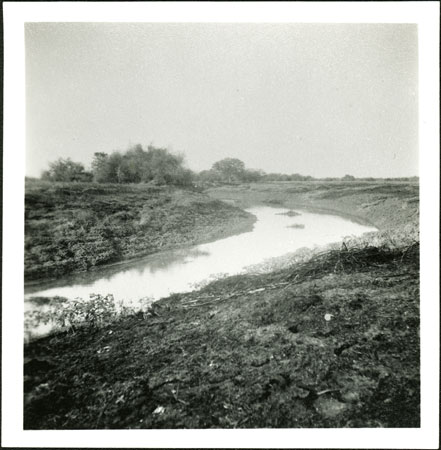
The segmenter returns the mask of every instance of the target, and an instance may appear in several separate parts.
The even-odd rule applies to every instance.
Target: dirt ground
[[[267,273],[243,275],[218,280],[193,293],[177,295],[157,302],[148,313],[139,313],[99,327],[83,327],[74,333],[62,332],[35,341],[25,345],[24,386],[24,429],[234,428],[415,427],[420,426],[419,341],[419,242],[412,240],[405,245],[367,245],[329,250],[302,262]],[[409,225],[406,214],[397,211],[401,225]],[[407,202],[415,194],[413,190],[398,200]],[[271,193],[271,199],[286,205],[286,201]],[[391,193],[384,201],[398,202]]]

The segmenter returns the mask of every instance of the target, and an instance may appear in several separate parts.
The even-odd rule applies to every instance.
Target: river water
[[[312,213],[298,210],[299,215],[295,216],[286,215],[287,209],[267,207],[254,207],[246,210],[256,216],[257,220],[252,231],[185,249],[167,251],[130,262],[87,273],[68,276],[53,282],[31,287],[25,288],[25,310],[33,310],[38,306],[30,300],[34,297],[44,297],[61,296],[69,299],[78,298],[88,299],[91,293],[104,295],[113,294],[114,298],[132,304],[141,298],[156,300],[174,293],[191,291],[207,279],[216,278],[222,274],[231,275],[244,272],[247,266],[258,264],[270,258],[281,256],[303,247],[312,247],[339,241],[348,236],[358,236],[366,232],[375,231],[373,227],[362,225],[334,215]]]
[[[116,299],[127,300],[135,300],[145,296],[156,300],[172,293],[191,291],[194,285],[218,274],[226,274],[231,275],[240,273],[248,266],[260,263],[266,259],[283,255],[303,247],[311,247],[339,241],[346,236],[358,236],[375,228],[359,224],[337,216],[311,213],[297,210],[300,215],[293,217],[286,215],[287,209],[264,207],[256,207],[246,210],[256,216],[257,220],[252,231],[185,249],[164,252],[146,257],[138,260],[101,270],[62,278],[53,283],[30,287],[25,290],[25,301],[35,296],[44,297],[58,296],[70,298],[88,298],[90,293],[106,295],[112,293]]]

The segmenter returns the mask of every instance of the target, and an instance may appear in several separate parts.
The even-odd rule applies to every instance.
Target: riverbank
[[[255,218],[241,209],[224,203],[197,192],[167,187],[140,185],[98,185],[91,183],[53,183],[29,180],[26,184],[25,209],[25,280],[28,285],[71,273],[77,273],[134,259],[168,249],[175,249],[212,241],[252,229]]]
[[[312,212],[334,214],[365,224],[374,226],[382,230],[411,225],[418,226],[419,216],[419,187],[417,183],[389,182],[324,182],[298,182],[256,183],[244,185],[211,188],[206,191],[210,197],[221,200],[242,208],[258,204],[308,210]]]
[[[124,318],[101,328],[80,329],[74,334],[64,333],[43,338],[25,347],[25,429],[173,428],[338,427],[419,427],[419,355],[418,244],[404,249],[370,248],[335,251],[317,257],[311,261],[265,275],[242,275],[217,281],[198,292],[174,296],[156,303],[149,313]]]
[[[355,194],[356,185],[335,192],[330,191],[320,206],[350,210],[351,203],[356,213],[366,210],[383,232],[364,240],[356,240],[270,272],[229,277],[212,283],[197,292],[175,295],[154,304],[149,310],[114,319],[100,326],[90,326],[42,338],[25,346],[25,389],[24,429],[177,428],[227,428],[418,427],[420,423],[419,370],[419,246],[416,220],[418,209],[413,199],[417,188],[402,186],[398,195],[393,189],[368,192],[372,186],[364,186]],[[236,195],[235,200],[291,207],[302,198],[316,198],[316,207],[326,191],[304,186],[304,192],[292,197],[283,187],[219,188],[216,195]],[[361,208],[363,198],[369,207]]]

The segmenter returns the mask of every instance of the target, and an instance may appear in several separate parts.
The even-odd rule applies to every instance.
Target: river
[[[283,208],[261,207],[254,207],[246,210],[256,216],[257,220],[252,231],[184,249],[163,252],[133,261],[95,271],[63,277],[56,281],[25,288],[25,310],[29,311],[38,307],[31,299],[35,297],[44,297],[61,296],[69,299],[78,298],[88,299],[91,293],[104,295],[113,294],[114,298],[132,304],[143,297],[156,300],[174,293],[192,291],[205,280],[215,278],[222,274],[231,275],[244,272],[248,266],[258,264],[270,258],[281,256],[303,247],[313,247],[339,241],[348,236],[357,236],[377,229],[370,226],[362,225],[334,215],[320,214],[297,210],[299,216],[287,215],[288,210]]]

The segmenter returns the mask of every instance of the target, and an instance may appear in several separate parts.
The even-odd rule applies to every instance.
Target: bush
[[[60,297],[55,297],[48,299],[44,302],[42,298],[37,298],[39,303],[46,303],[46,307],[32,311],[26,312],[25,319],[25,328],[30,336],[32,330],[41,325],[49,324],[55,329],[68,330],[74,333],[77,328],[84,326],[99,327],[108,325],[117,319],[135,314],[148,314],[152,309],[151,304],[151,300],[147,298],[140,299],[137,303],[128,304],[115,300],[113,295],[109,294],[105,296],[97,294],[91,294],[88,300],[78,298],[71,300]]]
[[[105,153],[95,153],[92,165],[93,178],[96,182],[103,183],[139,183],[141,182],[159,184],[157,185],[168,184],[182,186],[191,186],[193,181],[193,174],[189,169],[183,168],[184,158],[182,155],[175,155],[163,148],[156,148],[150,145],[146,152],[141,145],[137,144],[129,149],[125,153],[115,152],[109,155]]]
[[[70,158],[64,159],[61,158],[49,164],[50,170],[44,171],[41,178],[48,181],[55,181],[72,182],[70,181],[87,182],[92,181],[92,175],[90,172],[86,172],[84,166],[80,163],[73,162]]]

